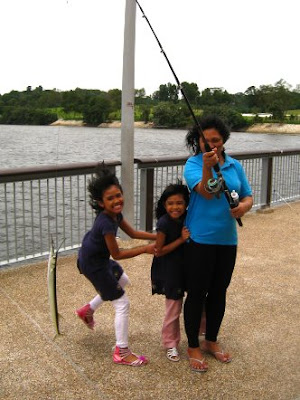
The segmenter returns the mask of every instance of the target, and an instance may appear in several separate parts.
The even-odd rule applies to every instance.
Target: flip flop
[[[218,356],[219,355],[221,355],[222,358],[223,356],[224,358],[225,354],[224,350],[220,350],[222,351],[212,352],[208,352],[216,358],[216,360],[217,360],[222,363],[229,363],[233,360],[232,359],[230,356],[228,359],[224,360],[225,359],[221,360]]]
[[[192,367],[191,363],[190,366],[190,367],[192,371],[197,372],[207,372],[208,368],[207,365],[205,368],[204,364],[205,366],[205,358],[202,359],[202,360],[194,358],[188,357],[189,359],[189,361],[194,361],[198,363],[203,367],[201,368],[196,368]]]
[[[215,357],[216,360],[222,363],[228,363],[232,361],[232,359],[231,357],[225,360],[224,361],[225,354],[224,350],[214,352],[212,351],[201,348],[201,351],[205,352]],[[224,358],[222,360],[220,357],[220,356]]]

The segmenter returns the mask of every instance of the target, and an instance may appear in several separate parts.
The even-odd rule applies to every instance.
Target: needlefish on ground
[[[59,318],[60,316],[58,312],[57,298],[56,281],[56,269],[59,249],[61,246],[55,251],[53,238],[51,236],[50,253],[49,251],[48,266],[47,280],[48,290],[48,294],[51,318],[55,329],[55,334],[54,339],[59,335],[61,335],[59,325]]]

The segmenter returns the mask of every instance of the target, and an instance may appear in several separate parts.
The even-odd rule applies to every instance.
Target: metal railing
[[[253,197],[254,201],[253,210],[286,202],[300,199],[300,149],[289,151],[283,151],[263,152],[262,151],[237,153],[237,152],[228,153],[233,157],[241,162],[248,178],[253,191]],[[140,174],[140,228],[149,231],[153,228],[153,213],[155,205],[163,189],[168,183],[175,182],[177,178],[183,180],[183,168],[187,158],[186,157],[174,158],[147,159],[142,159],[136,160]]]
[[[4,170],[0,170],[0,266],[48,255],[49,250],[50,236],[54,238],[57,248],[61,243],[61,251],[65,251],[78,248],[84,234],[92,225],[94,218],[86,189],[88,180],[92,175],[98,163],[81,163],[53,166],[42,166],[36,167]],[[300,199],[300,149],[292,151],[257,152],[245,153],[230,153],[234,158],[239,159],[245,170],[253,190],[254,202],[254,209]],[[156,159],[135,159],[134,215],[136,228],[151,231],[155,223],[154,218],[155,205],[162,191],[166,185],[179,179],[183,180],[183,168],[187,157],[169,157]],[[115,171],[120,179],[120,161],[111,161],[106,164]]]

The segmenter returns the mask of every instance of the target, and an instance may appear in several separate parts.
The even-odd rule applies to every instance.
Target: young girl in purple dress
[[[131,352],[128,345],[128,331],[129,301],[124,290],[125,286],[128,282],[128,277],[124,272],[117,260],[134,257],[144,253],[154,254],[154,243],[129,249],[120,249],[116,240],[117,229],[120,227],[129,237],[137,239],[155,240],[156,234],[135,230],[123,217],[122,213],[124,201],[122,188],[116,176],[103,167],[97,173],[95,177],[89,182],[88,189],[90,196],[90,204],[97,214],[92,229],[86,233],[83,239],[78,258],[78,266],[80,271],[94,286],[98,294],[92,301],[76,311],[79,318],[90,328],[94,327],[93,312],[105,301],[111,301],[115,309],[115,327],[116,343],[113,358],[114,363],[133,366],[142,366],[148,362],[147,357],[137,355]]]

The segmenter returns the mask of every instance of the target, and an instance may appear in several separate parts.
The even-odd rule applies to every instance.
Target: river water
[[[42,181],[40,207],[34,199],[34,213],[31,208],[33,204],[29,201],[23,202],[22,195],[28,200],[31,195],[31,186],[26,184],[17,190],[16,199],[13,198],[15,188],[8,185],[5,191],[0,192],[0,263],[8,257],[15,258],[33,254],[39,249],[43,252],[48,250],[49,234],[55,235],[57,243],[65,237],[65,245],[69,246],[80,242],[82,236],[86,229],[85,213],[82,207],[90,209],[82,200],[77,203],[75,193],[74,203],[70,200],[71,207],[65,212],[65,201],[61,194],[62,189],[59,185],[55,190],[60,203],[56,204],[54,200],[48,204],[46,182]],[[105,160],[120,160],[121,148],[121,129],[115,128],[61,127],[41,126],[16,126],[0,125],[0,169],[16,168],[30,166],[86,162],[95,162]],[[135,158],[173,156],[185,156],[189,155],[184,143],[186,130],[135,129]],[[237,133],[233,132],[226,146],[226,150],[239,152],[259,150],[268,151],[292,149],[300,148],[300,135]],[[65,181],[64,192],[67,199],[71,192],[71,183]],[[77,210],[75,204],[80,204],[81,212]],[[291,170],[298,170],[299,166],[295,165]],[[5,198],[12,199],[5,203]]]
[[[30,126],[0,125],[0,169],[13,168],[28,166],[59,164],[78,162],[89,162],[107,160],[120,160],[121,154],[121,128],[113,128],[64,127],[41,126]],[[135,129],[135,158],[143,157],[184,156],[189,154],[184,143],[187,130],[149,129]],[[243,151],[262,150],[267,151],[300,148],[300,135],[274,134],[263,134],[239,132],[233,132],[226,145],[226,151]]]

